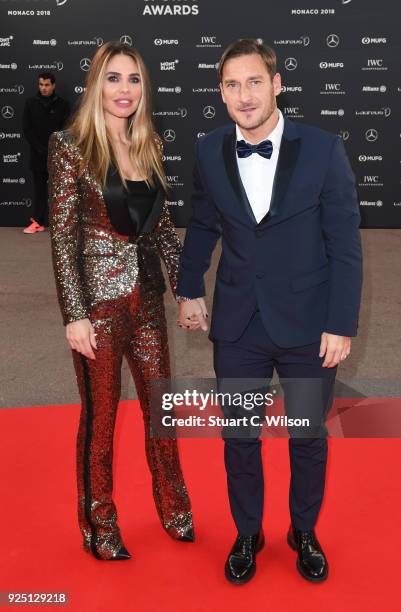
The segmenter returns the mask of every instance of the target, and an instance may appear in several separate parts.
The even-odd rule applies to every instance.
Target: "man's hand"
[[[322,332],[319,356],[320,357],[326,356],[322,366],[329,368],[334,367],[347,358],[351,350],[351,338],[332,334],[326,332]]]
[[[95,333],[92,324],[88,318],[84,318],[70,323],[66,325],[66,337],[71,349],[75,350],[90,359],[94,360],[96,359],[94,351],[97,347]]]
[[[178,326],[182,328],[186,328],[192,331],[199,329],[199,328],[206,332],[208,328],[206,321],[208,315],[205,303],[203,298],[197,298],[195,299],[181,302],[179,306],[179,313]]]

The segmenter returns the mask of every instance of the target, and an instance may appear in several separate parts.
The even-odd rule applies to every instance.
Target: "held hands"
[[[97,347],[94,329],[89,319],[85,318],[68,324],[66,326],[66,336],[69,343],[70,347],[90,359],[96,359],[93,349],[96,349]]]
[[[344,361],[350,353],[351,349],[351,341],[350,337],[341,336],[323,332],[321,338],[319,357],[325,357],[322,367],[332,368],[338,365],[340,361]]]
[[[206,332],[208,328],[206,321],[208,315],[206,306],[203,298],[197,298],[195,299],[181,302],[179,306],[179,318],[177,322],[179,327],[188,329],[193,332],[199,328]]]

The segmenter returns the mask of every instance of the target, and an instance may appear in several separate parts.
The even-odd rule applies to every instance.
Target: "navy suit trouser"
[[[289,429],[289,449],[291,473],[289,499],[291,521],[295,528],[305,531],[314,528],[323,499],[327,458],[327,432],[324,422],[332,402],[337,368],[322,368],[323,358],[319,357],[320,342],[292,348],[283,348],[275,345],[264,326],[257,310],[239,339],[232,342],[214,340],[214,367],[220,390],[228,389],[227,381],[250,379],[266,380],[267,389],[275,368],[284,392],[285,410],[287,417],[309,418],[311,427]],[[224,455],[231,512],[238,531],[242,535],[254,535],[261,529],[263,514],[264,486],[261,452],[260,427],[249,434],[235,437],[231,434],[223,435],[225,447]],[[239,409],[223,408],[224,416],[238,416]]]

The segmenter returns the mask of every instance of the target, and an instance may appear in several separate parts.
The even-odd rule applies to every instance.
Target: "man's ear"
[[[220,91],[223,102],[224,103],[226,103],[225,96],[223,90],[223,86],[221,82],[220,81],[219,88],[220,86]]]
[[[281,82],[281,77],[280,73],[277,72],[274,76],[272,81],[273,85],[273,88],[275,96],[278,96],[281,92],[282,87]]]

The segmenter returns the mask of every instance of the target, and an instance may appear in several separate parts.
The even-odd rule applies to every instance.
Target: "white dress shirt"
[[[284,127],[284,119],[281,111],[277,108],[279,116],[278,123],[271,133],[261,140],[271,140],[273,147],[273,151],[270,159],[267,159],[256,153],[244,158],[239,158],[237,154],[237,160],[240,176],[250,204],[254,215],[258,223],[266,214],[270,207],[274,179],[282,136]],[[246,140],[242,134],[238,125],[236,125],[236,132],[237,140]]]

